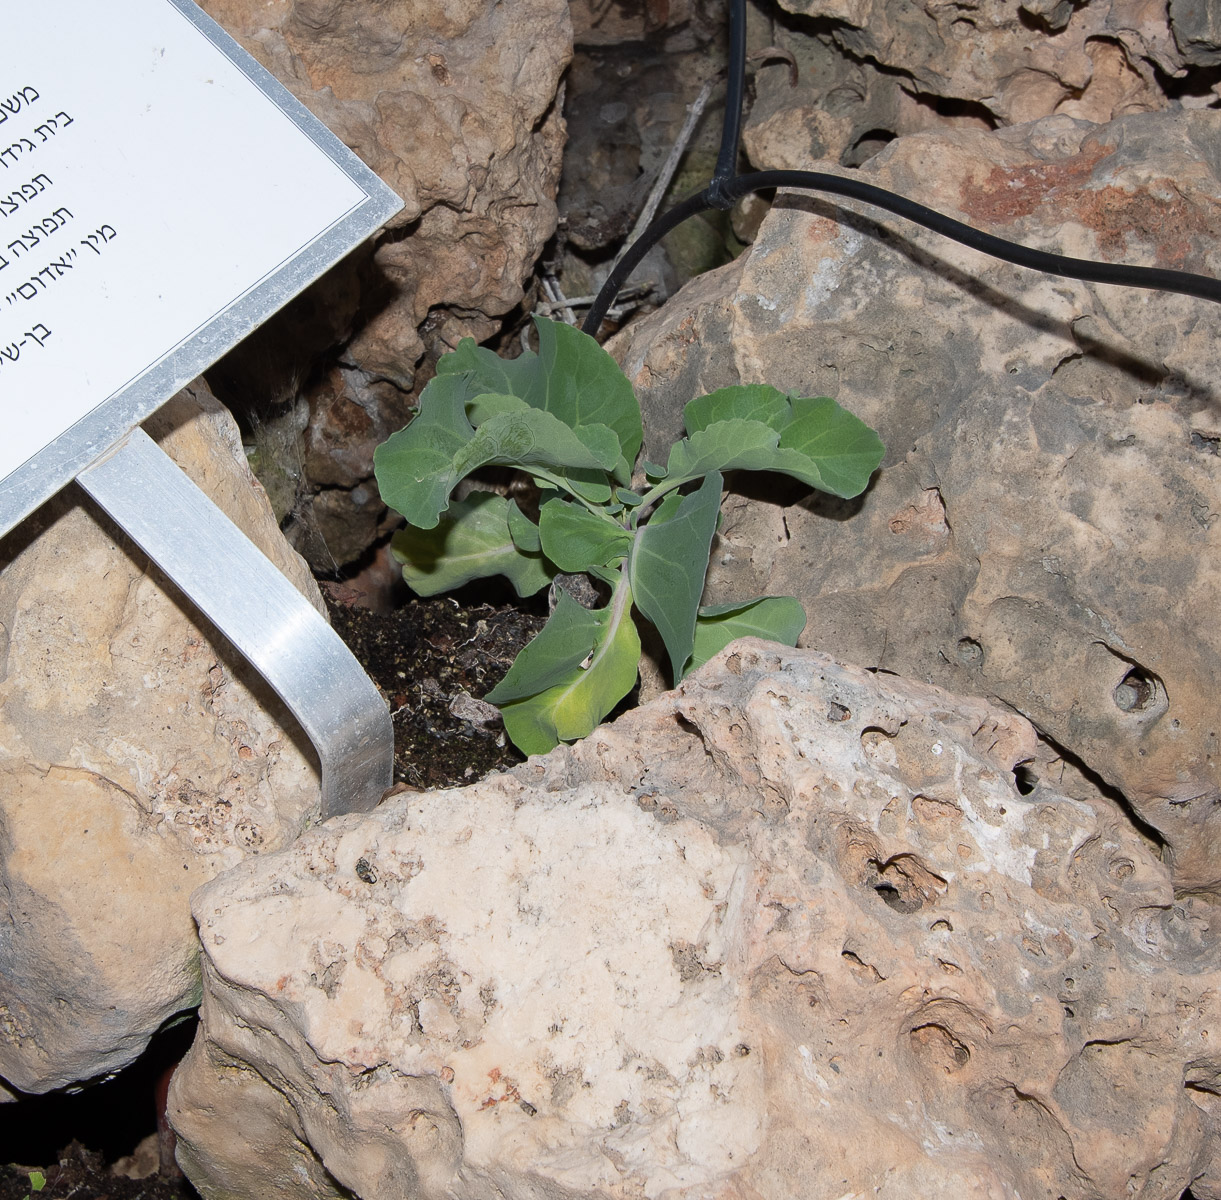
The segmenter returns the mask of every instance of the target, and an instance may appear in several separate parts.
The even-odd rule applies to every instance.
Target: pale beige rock
[[[1021,716],[924,685],[837,664],[823,655],[743,640],[671,692],[572,747],[466,789],[396,797],[376,811],[309,830],[286,852],[250,860],[195,892],[194,908],[205,953],[203,1027],[170,1092],[181,1161],[205,1198],[339,1196],[645,1198],[718,1200],[1049,1196],[1175,1200],[1190,1182],[1201,1199],[1221,1195],[1209,1165],[1216,1143],[1220,965],[1199,906],[1174,904],[1169,873],[1110,800],[1071,800],[1044,782],[1020,794],[1015,768],[1036,755],[1035,732]]]
[[[280,514],[295,510],[289,536],[317,567],[329,569],[364,552],[377,528],[356,488],[376,496],[370,456],[356,463],[342,453],[326,461],[331,446],[341,444],[356,411],[374,444],[402,426],[424,356],[437,357],[467,335],[485,341],[522,298],[535,261],[557,224],[555,201],[564,131],[556,94],[572,50],[572,29],[566,0],[459,0],[441,5],[428,0],[256,0],[205,0],[203,7],[386,181],[407,203],[371,256],[328,282],[333,295],[308,310],[312,338],[301,337],[302,310],[260,332],[239,358],[233,403],[253,404],[257,416],[289,403],[288,425],[296,424],[297,409],[308,410],[313,430],[289,455],[294,492]],[[342,342],[345,371],[306,382],[318,357]],[[265,380],[267,359],[279,363],[280,380]]]
[[[70,489],[0,543],[0,628],[4,637],[0,691],[0,929],[0,1077],[14,1088],[38,1092],[104,1075],[132,1061],[166,1018],[198,1002],[197,946],[187,900],[194,887],[252,853],[280,848],[318,814],[319,784],[308,743],[269,689],[81,495]],[[168,452],[318,607],[322,601],[306,567],[286,546],[259,486],[248,473],[233,418],[198,383],[165,406],[146,426]]]
[[[731,382],[763,382],[804,395],[831,394],[878,429],[889,449],[883,470],[865,496],[851,504],[816,498],[771,477],[743,484],[752,500],[732,499],[713,557],[709,601],[770,592],[800,596],[810,617],[802,644],[1012,705],[1031,719],[1051,743],[1121,792],[1164,841],[1178,887],[1214,889],[1221,881],[1217,681],[1221,676],[1221,634],[1208,616],[1221,600],[1217,392],[1221,369],[1213,304],[1184,297],[1073,282],[1007,266],[891,218],[849,214],[815,197],[794,195],[779,199],[744,259],[629,331],[615,350],[643,396],[649,457],[663,460],[687,399]],[[861,169],[860,176],[987,230],[1029,245],[1076,255],[1221,274],[1216,235],[1221,219],[1221,113],[1135,115],[1100,127],[1057,117],[993,134],[953,130],[899,139]]]

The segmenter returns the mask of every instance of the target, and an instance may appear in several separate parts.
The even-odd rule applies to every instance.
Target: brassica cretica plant
[[[828,398],[797,398],[765,385],[731,386],[690,401],[684,409],[686,436],[671,446],[666,464],[636,463],[643,441],[641,411],[633,389],[613,358],[589,336],[565,324],[536,318],[540,350],[506,361],[468,338],[438,362],[438,374],[423,390],[414,420],[376,449],[375,468],[382,499],[408,521],[391,545],[407,583],[421,596],[444,592],[476,579],[503,573],[523,598],[547,586],[558,573],[583,573],[607,585],[610,597],[602,607],[588,610],[561,589],[550,618],[486,699],[500,708],[507,732],[519,749],[534,755],[590,733],[635,685],[642,650],[637,621],[650,621],[663,641],[675,683],[738,637],[755,635],[794,645],[805,623],[804,611],[795,597],[756,597],[714,606],[700,607],[726,470],[768,471],[787,475],[844,499],[862,493],[883,455],[882,442],[866,424]],[[489,464],[515,468],[539,488],[537,521],[504,495],[479,490],[459,500],[450,495],[463,478]]]

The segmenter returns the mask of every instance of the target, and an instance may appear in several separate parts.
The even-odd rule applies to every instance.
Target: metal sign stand
[[[74,478],[272,685],[314,743],[322,768],[322,817],[372,808],[392,781],[393,731],[387,707],[359,663],[319,613],[139,427],[139,423],[396,213],[403,202],[190,0],[128,0],[116,7],[89,0],[59,0],[6,13],[6,38],[0,46],[0,397],[9,433],[0,445],[0,535]],[[182,182],[194,175],[209,185],[192,191]]]
[[[260,672],[294,714],[317,750],[322,767],[322,817],[371,809],[392,782],[393,730],[388,709],[364,670],[322,616],[230,520],[139,427],[77,477],[77,481]]]

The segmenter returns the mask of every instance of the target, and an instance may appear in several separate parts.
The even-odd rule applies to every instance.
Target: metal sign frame
[[[324,619],[230,520],[196,487],[140,428],[138,424],[403,208],[402,200],[191,0],[145,0],[170,7],[252,84],[252,102],[265,98],[287,119],[286,136],[303,136],[327,161],[354,184],[355,201],[336,213],[272,268],[251,280],[192,328],[183,330],[146,362],[137,362],[128,379],[0,481],[0,535],[75,479],[270,682],[316,746],[322,770],[322,816],[373,807],[392,780],[393,733],[387,707],[363,669]]]

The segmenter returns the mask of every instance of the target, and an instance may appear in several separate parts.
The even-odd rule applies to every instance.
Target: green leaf
[[[527,518],[514,501],[509,501],[507,516],[509,531],[514,543],[520,550],[530,553],[541,551],[541,542],[538,526]]]
[[[502,359],[492,351],[478,346],[472,338],[463,338],[455,350],[442,356],[437,363],[438,376],[453,375],[468,375],[473,394],[488,394],[509,395],[525,398],[537,379],[540,369],[536,354],[528,351],[515,359]]]
[[[759,421],[736,418],[720,421],[678,442],[672,447],[668,463],[668,482],[696,478],[710,471],[723,471],[733,469],[764,470],[774,469],[778,434],[773,428]]]
[[[639,453],[643,437],[640,408],[631,385],[614,359],[591,337],[568,324],[535,318],[539,339],[539,358],[546,381],[544,402],[538,405],[573,426],[600,424],[613,428],[618,438],[621,453],[630,468]]]
[[[466,411],[468,418],[474,426],[478,426],[491,417],[503,412],[521,411],[530,407],[526,402],[516,395],[500,393],[485,393],[476,396],[467,402]]]
[[[414,526],[433,528],[447,505],[449,494],[458,479],[452,461],[474,437],[475,432],[465,414],[465,403],[470,398],[468,386],[462,377],[437,377],[422,391],[418,413],[410,423],[376,448],[374,455],[375,474],[382,499],[391,508],[400,513]]]
[[[848,499],[863,491],[885,452],[880,439],[870,427],[829,398],[791,400],[796,417],[778,433],[765,422],[734,417],[714,422],[673,446],[668,463],[669,482],[697,477],[708,470],[769,470],[790,475],[814,487]]]
[[[556,499],[541,506],[539,526],[542,549],[561,571],[572,573],[585,571],[593,565],[606,566],[626,555],[631,544],[632,534],[612,519],[594,514],[578,504]]]
[[[391,544],[392,555],[401,565],[404,580],[421,596],[429,596],[454,589],[473,580],[499,574],[507,576],[519,596],[529,596],[548,584],[555,573],[541,552],[528,553],[517,546],[510,529],[509,501],[493,493],[479,492],[462,501],[454,501],[436,527],[428,530],[410,525],[394,535]]]
[[[33,1170],[28,1172],[31,1188],[33,1192],[41,1192],[46,1185],[46,1179],[43,1173],[37,1170]]]
[[[630,384],[613,358],[591,337],[564,323],[535,318],[540,347],[539,354],[528,351],[514,360],[503,360],[465,338],[456,350],[438,361],[438,376],[461,374],[467,376],[473,395],[487,393],[517,396],[534,408],[550,412],[570,427],[601,424],[615,431],[621,453],[628,465],[629,474],[642,443],[642,426],[639,405]]]
[[[640,654],[639,637],[630,615],[632,592],[621,574],[609,607],[591,613],[562,592],[555,611],[541,633],[523,650],[502,683],[485,698],[500,706],[508,735],[527,755],[546,753],[562,741],[583,737],[592,731],[635,684]],[[541,682],[545,685],[541,690],[529,691]]]
[[[638,532],[629,562],[629,575],[637,607],[656,626],[668,651],[674,682],[680,680],[692,651],[697,610],[708,566],[711,541],[718,521],[722,476],[714,470],[707,475],[699,489],[674,504],[668,496],[650,522]]]
[[[790,455],[781,453],[781,464],[776,468],[840,497],[851,498],[863,492],[873,472],[881,462],[885,449],[879,437],[868,425],[827,397],[793,400],[795,419],[782,432],[779,439],[779,450],[795,452],[814,465],[812,474],[801,474],[794,470]]]
[[[792,596],[770,597],[765,596],[746,601],[701,607],[697,616],[692,657],[686,673],[694,671],[739,637],[755,636],[794,646],[806,623],[806,615],[801,603]]]
[[[488,702],[500,705],[527,698],[561,683],[590,655],[601,631],[607,610],[587,610],[563,590],[557,588],[558,596],[556,607],[543,628],[520,653],[500,683],[484,697]]]
[[[766,385],[736,385],[718,390],[689,402],[684,408],[684,423],[688,434],[694,434],[717,422],[731,419],[758,420],[778,432],[792,420],[793,413],[789,398],[785,393]]]
[[[452,466],[454,474],[458,480],[479,467],[494,463],[528,469],[539,466],[560,468],[595,468],[603,472],[610,470],[618,459],[618,443],[613,432],[604,426],[588,426],[575,431],[549,413],[534,409],[498,413],[485,421],[474,435],[454,456]]]
[[[644,460],[641,465],[643,470],[648,478],[655,481],[659,481],[665,478],[667,473],[665,468],[648,460]]]

